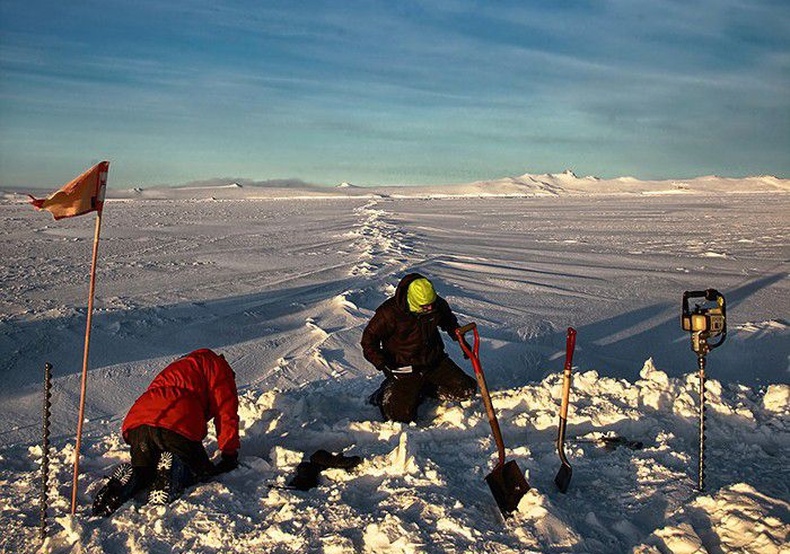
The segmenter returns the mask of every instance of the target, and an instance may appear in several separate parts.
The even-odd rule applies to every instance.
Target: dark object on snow
[[[698,491],[704,491],[705,468],[705,377],[706,355],[712,350],[722,345],[726,338],[727,331],[726,324],[726,301],[722,294],[714,289],[708,289],[704,291],[687,291],[683,293],[681,322],[683,330],[691,332],[692,349],[698,356],[700,402],[699,407],[699,450]],[[704,302],[696,304],[693,311],[689,309],[689,298],[704,298]],[[708,340],[720,337],[717,341],[712,343]]]
[[[309,461],[299,463],[296,468],[296,474],[287,484],[285,488],[300,490],[305,491],[318,486],[320,472],[325,469],[332,468],[344,469],[349,472],[356,467],[362,462],[362,458],[358,456],[345,456],[341,454],[334,454],[322,449],[311,455]]]
[[[329,468],[333,468],[344,469],[348,471],[356,467],[362,462],[362,458],[358,456],[344,456],[341,454],[333,454],[325,450],[321,449],[310,456],[310,462],[318,466],[322,469]]]
[[[566,493],[570,483],[572,475],[572,468],[567,459],[564,449],[564,445],[571,380],[572,361],[576,339],[576,330],[571,327],[567,328],[566,347],[566,354],[563,373],[563,385],[561,406],[559,420],[557,441],[556,444],[559,457],[562,464],[554,480],[558,488],[561,493]]]
[[[606,436],[608,437],[594,438],[578,438],[570,439],[574,442],[579,443],[589,443],[602,446],[606,451],[615,451],[619,446],[623,446],[632,450],[641,450],[644,446],[644,442],[631,440],[621,436]]]
[[[514,460],[505,463],[505,449],[500,429],[491,400],[479,358],[479,335],[475,323],[471,323],[459,328],[455,331],[459,344],[471,361],[475,372],[483,401],[498,449],[499,460],[496,466],[485,479],[489,486],[500,510],[504,517],[508,517],[512,512],[516,510],[521,499],[530,487],[525,478],[523,473]],[[464,334],[470,330],[474,332],[474,346],[470,350],[464,339]]]
[[[296,469],[296,475],[287,483],[287,487],[299,490],[306,491],[317,486],[319,477],[321,471],[321,467],[311,462],[300,462]]]
[[[632,450],[641,450],[644,446],[643,441],[634,441],[618,436],[613,437],[605,437],[599,440],[607,450],[615,450],[619,446],[623,446]]]

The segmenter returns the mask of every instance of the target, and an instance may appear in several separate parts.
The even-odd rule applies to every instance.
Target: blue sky
[[[673,178],[712,174],[735,176],[758,174],[790,175],[790,4],[785,0],[412,1],[314,1],[126,0],[2,0],[0,7],[0,186],[57,187],[99,160],[111,160],[110,187],[176,184],[219,177],[259,180],[293,178],[320,184],[439,184],[572,169],[579,175]]]

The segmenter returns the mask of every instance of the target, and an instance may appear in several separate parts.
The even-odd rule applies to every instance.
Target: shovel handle
[[[479,347],[480,339],[476,324],[473,322],[455,329],[456,338],[463,352],[471,361],[476,375],[482,374],[482,368],[479,359]],[[474,340],[472,348],[465,340],[464,336],[468,331],[473,331],[474,335]]]
[[[557,442],[557,450],[564,469],[568,472],[572,470],[564,451],[564,443],[567,420],[567,414],[569,402],[569,395],[571,383],[571,374],[573,353],[575,348],[576,336],[576,330],[571,327],[567,328],[566,347],[566,355],[563,373],[563,379],[562,400],[559,419]],[[558,485],[563,493],[563,487],[567,487],[567,481],[562,486],[557,480]],[[568,473],[566,477],[570,478]],[[558,474],[558,479],[560,478],[560,474]]]
[[[478,334],[476,323],[472,322],[456,329],[455,331],[456,337],[461,348],[464,353],[469,359],[473,360],[477,357],[479,361],[479,332]],[[465,340],[464,335],[470,331],[474,331],[474,345],[472,348]]]
[[[571,383],[571,376],[573,353],[574,353],[577,331],[570,326],[567,331],[566,344],[566,354],[563,375],[563,382],[562,401],[560,415],[561,419],[566,420],[569,401],[569,395]]]
[[[470,358],[481,393],[482,400],[484,405],[498,450],[499,462],[497,467],[503,466],[505,462],[505,447],[496,415],[490,396],[485,378],[479,358],[479,347],[480,339],[476,324],[472,322],[455,330],[455,334],[462,349],[466,355]],[[474,345],[471,349],[464,339],[464,334],[471,330],[474,332]]]

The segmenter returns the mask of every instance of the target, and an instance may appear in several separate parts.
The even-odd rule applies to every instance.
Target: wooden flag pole
[[[98,254],[98,247],[100,235],[102,211],[98,209],[97,214],[92,257],[87,314],[86,330],[85,334],[83,362],[81,380],[81,391],[79,409],[79,417],[77,427],[76,443],[74,455],[73,485],[72,489],[71,510],[72,516],[76,512],[81,442],[82,431],[86,398],[88,361],[95,285],[96,269]]]

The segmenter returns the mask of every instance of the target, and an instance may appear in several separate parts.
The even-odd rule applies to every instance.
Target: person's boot
[[[381,401],[385,387],[388,381],[384,380],[381,384],[368,398],[367,403],[371,405],[381,407]]]
[[[134,470],[131,464],[126,463],[118,466],[114,471],[105,485],[97,492],[92,505],[92,511],[93,515],[106,517],[112,514],[124,503],[131,498],[134,491]]]
[[[157,466],[157,472],[152,486],[149,492],[148,503],[159,505],[166,505],[170,503],[172,486],[171,479],[171,473],[174,457],[173,453],[165,451],[161,453]]]

